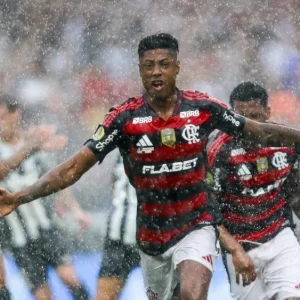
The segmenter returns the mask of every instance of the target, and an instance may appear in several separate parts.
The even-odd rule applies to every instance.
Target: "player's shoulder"
[[[227,105],[221,101],[215,98],[211,97],[205,92],[203,92],[195,90],[182,90],[182,94],[184,99],[188,101],[195,101],[199,102],[200,101],[204,104],[213,104],[221,106],[225,108],[227,108]]]
[[[120,104],[115,105],[109,109],[108,113],[106,114],[104,124],[108,126],[110,124],[115,120],[116,120],[117,118],[118,122],[123,119],[127,119],[129,114],[133,111],[144,105],[143,95],[139,95],[141,96],[132,97],[127,99],[127,100]]]
[[[234,137],[227,134],[219,130],[214,130],[210,135],[208,139],[206,148],[207,152],[208,162],[210,168],[213,166],[216,159],[218,155],[222,154],[222,156],[226,156],[230,151],[231,145],[231,143],[234,139]]]
[[[108,111],[111,112],[118,112],[118,113],[129,110],[133,110],[139,107],[143,106],[144,103],[142,94],[138,96],[129,98],[121,104],[115,105]]]

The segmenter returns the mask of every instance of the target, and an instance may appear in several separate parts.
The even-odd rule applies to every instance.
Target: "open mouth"
[[[165,83],[161,80],[154,80],[156,81],[152,81],[152,86],[155,90],[159,91],[163,88],[164,84]]]

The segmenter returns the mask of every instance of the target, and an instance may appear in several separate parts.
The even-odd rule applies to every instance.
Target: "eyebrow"
[[[164,58],[159,60],[159,62],[165,61],[166,60],[172,61],[173,59],[166,57]],[[147,58],[149,59],[144,60],[143,63],[150,62],[154,62],[154,59]]]

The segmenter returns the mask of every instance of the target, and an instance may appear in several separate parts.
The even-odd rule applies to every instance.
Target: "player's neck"
[[[162,119],[167,120],[173,113],[177,103],[177,91],[175,90],[173,94],[168,97],[163,99],[159,98],[153,98],[148,95],[147,98],[148,102],[151,107]]]

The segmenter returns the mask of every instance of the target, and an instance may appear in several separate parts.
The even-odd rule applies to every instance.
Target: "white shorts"
[[[226,263],[230,281],[231,291],[233,298],[237,300],[270,300],[268,299],[282,300],[291,297],[300,297],[300,246],[291,228],[285,228],[274,238],[270,241],[261,245],[254,249],[249,251],[248,253],[253,260],[257,273],[257,278],[253,283],[248,286],[239,285],[236,283],[236,279],[234,267],[232,263],[232,256],[226,253]]]
[[[213,272],[215,267],[215,261],[219,252],[216,243],[216,232],[213,226],[207,226],[190,233],[175,245],[164,253],[157,256],[150,256],[140,251],[142,271],[147,295],[149,300],[171,300],[174,290],[179,283],[179,274],[176,269],[178,264],[185,260],[194,260],[204,265]]]

